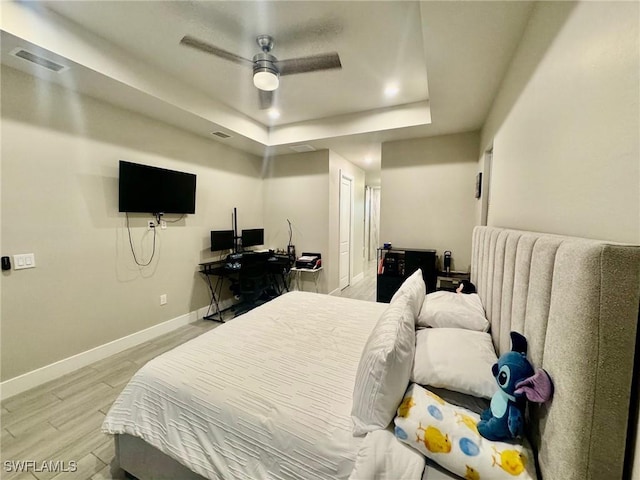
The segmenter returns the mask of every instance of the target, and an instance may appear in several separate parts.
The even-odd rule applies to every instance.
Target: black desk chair
[[[270,294],[269,290],[272,284],[269,275],[268,263],[269,253],[251,253],[245,252],[240,260],[240,268],[238,272],[238,283],[237,288],[242,302],[235,307],[236,316],[246,312],[272,299],[273,295]]]

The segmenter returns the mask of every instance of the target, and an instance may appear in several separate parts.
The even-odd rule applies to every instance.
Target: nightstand
[[[436,284],[436,290],[440,290],[451,291],[455,292],[459,285],[462,280],[470,280],[470,274],[466,272],[457,272],[453,271],[448,273],[444,272],[438,272]]]

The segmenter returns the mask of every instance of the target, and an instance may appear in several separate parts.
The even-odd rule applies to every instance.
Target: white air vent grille
[[[221,131],[215,131],[217,132],[212,132],[212,135],[214,135],[224,139],[230,138],[232,136]]]
[[[305,144],[300,144],[302,145],[296,145],[289,147],[293,150],[299,153],[306,152],[314,151],[317,149],[313,147],[313,146]]]
[[[70,68],[68,66],[61,65],[43,57],[36,54],[28,51],[22,48],[17,48],[9,53],[14,56],[38,65],[56,73],[60,73]]]

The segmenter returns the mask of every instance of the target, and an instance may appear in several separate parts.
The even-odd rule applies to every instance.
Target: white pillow
[[[481,332],[456,328],[428,328],[417,330],[416,335],[416,349],[411,381],[423,385],[428,385],[439,388],[443,388],[478,397],[491,398],[498,388],[492,372],[492,365],[498,361],[490,334]]]
[[[440,327],[461,328],[485,332],[489,330],[490,324],[486,318],[485,313],[480,297],[476,294],[467,294],[444,291],[438,291],[428,294],[424,299],[416,322],[419,327]]]
[[[357,455],[354,468],[348,480],[401,480],[419,479],[425,467],[425,459],[424,455],[397,439],[391,428],[369,432],[362,443]]]
[[[403,296],[406,296],[414,317],[417,320],[419,314],[426,294],[426,288],[421,269],[418,269],[404,281],[400,287],[393,296],[390,303],[393,303]]]
[[[389,305],[379,318],[366,343],[360,359],[356,375],[351,416],[354,424],[354,435],[360,436],[374,430],[387,427],[390,423],[409,383],[413,359],[415,352],[415,333],[414,318],[404,296],[401,300]]]

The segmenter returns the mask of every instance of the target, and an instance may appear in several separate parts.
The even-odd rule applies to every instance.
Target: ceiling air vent
[[[229,135],[221,131],[216,131],[211,134],[219,137],[223,139],[226,139],[231,137],[231,135]]]
[[[49,70],[54,72],[59,73],[70,68],[68,66],[61,65],[22,48],[17,48],[10,52],[12,55],[43,67]]]
[[[300,144],[302,145],[296,145],[289,147],[293,150],[299,153],[306,152],[314,151],[316,150],[313,146],[305,144]]]

